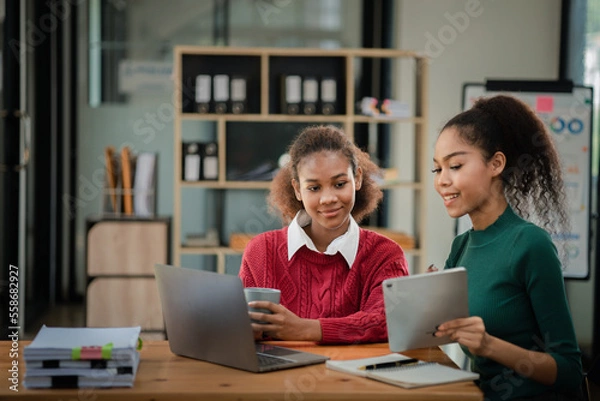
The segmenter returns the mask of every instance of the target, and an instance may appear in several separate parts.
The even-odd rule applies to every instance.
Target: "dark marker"
[[[408,358],[410,359],[405,359],[397,361],[382,363],[370,365],[363,366],[358,368],[360,370],[373,370],[386,368],[397,367],[407,365],[418,364],[419,360],[415,358]]]

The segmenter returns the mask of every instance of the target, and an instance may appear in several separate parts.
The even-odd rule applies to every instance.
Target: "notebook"
[[[466,270],[463,266],[439,271],[409,276],[398,277],[384,280],[382,285],[388,334],[389,347],[392,352],[401,352],[406,350],[436,346],[453,342],[447,337],[433,337],[437,326],[446,321],[469,316]]]
[[[236,276],[167,265],[156,264],[154,268],[170,349],[175,354],[235,368],[252,372],[265,372],[326,362],[329,357],[272,345],[255,343],[241,280]]]
[[[350,360],[330,360],[326,361],[326,368],[383,382],[405,388],[415,388],[459,382],[466,381],[472,381],[479,378],[479,374],[445,366],[435,362],[427,362],[418,360],[409,364],[386,368],[379,368],[371,370],[363,369],[365,366],[387,363],[391,363],[409,359],[406,355],[395,353],[382,356]]]

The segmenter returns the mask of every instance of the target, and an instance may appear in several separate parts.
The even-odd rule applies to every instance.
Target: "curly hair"
[[[443,128],[454,127],[465,142],[480,149],[485,159],[489,160],[498,150],[506,155],[506,166],[502,176],[505,195],[509,204],[522,218],[532,220],[551,234],[567,233],[571,229],[559,155],[551,138],[543,123],[527,104],[511,96],[498,95],[493,97],[478,99],[471,109],[464,111],[447,122]]]
[[[381,170],[370,158],[368,154],[357,147],[341,129],[335,126],[327,125],[305,127],[294,140],[288,150],[290,159],[279,171],[273,180],[268,198],[268,201],[272,208],[279,211],[280,217],[287,225],[303,207],[302,202],[297,200],[292,183],[292,179],[298,180],[298,166],[303,159],[317,152],[325,151],[340,152],[348,161],[355,176],[359,166],[363,172],[361,189],[356,192],[355,204],[351,213],[355,220],[359,222],[375,210],[384,195],[374,178],[381,175]]]

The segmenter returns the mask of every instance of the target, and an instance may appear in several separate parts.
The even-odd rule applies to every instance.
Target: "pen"
[[[360,370],[372,370],[386,368],[397,367],[406,365],[415,364],[419,362],[419,360],[414,358],[408,358],[410,359],[406,359],[395,361],[369,365],[364,366],[357,368]]]

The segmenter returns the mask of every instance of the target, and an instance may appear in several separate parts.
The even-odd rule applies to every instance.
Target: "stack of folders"
[[[348,360],[326,360],[326,368],[358,376],[364,377],[404,388],[416,388],[450,383],[475,380],[479,379],[479,374],[450,367],[433,362],[426,362],[397,353],[376,357]]]
[[[101,328],[74,328],[48,327],[44,325],[30,344],[24,348],[24,357],[26,369],[24,384],[26,388],[69,388],[110,387],[132,387],[134,382],[140,360],[138,343],[141,327]]]

